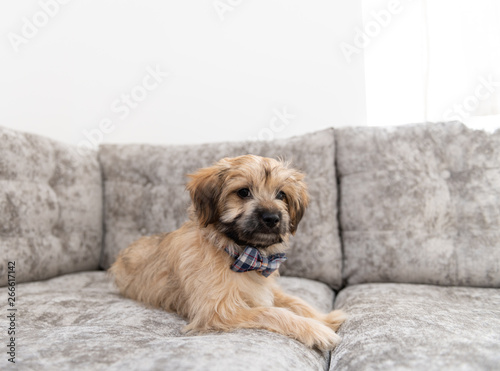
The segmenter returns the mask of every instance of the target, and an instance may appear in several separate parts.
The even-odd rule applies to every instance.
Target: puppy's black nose
[[[267,226],[271,228],[275,227],[279,222],[280,221],[280,217],[278,213],[267,212],[263,212],[261,215],[262,219]]]

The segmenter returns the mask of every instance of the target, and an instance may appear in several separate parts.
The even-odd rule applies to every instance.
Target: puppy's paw
[[[210,332],[210,328],[197,326],[192,322],[184,326],[180,331],[182,335],[189,336],[199,335],[204,334]]]
[[[335,310],[327,314],[323,320],[327,326],[334,330],[335,331],[339,330],[338,329],[347,318],[347,316],[343,311],[339,310]]]
[[[191,335],[195,335],[198,331],[195,329],[189,324],[185,326],[180,331],[182,335],[190,336]]]
[[[335,333],[332,329],[326,326],[318,321],[312,320],[312,322],[308,329],[307,328],[302,339],[299,339],[306,345],[312,348],[315,347],[323,351],[332,349],[339,344],[341,340],[340,336]]]

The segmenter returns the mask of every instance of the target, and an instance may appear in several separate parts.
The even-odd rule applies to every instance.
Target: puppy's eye
[[[277,194],[276,198],[280,200],[284,200],[286,198],[286,194],[282,191],[281,191]]]
[[[239,190],[238,189],[237,193],[239,197],[244,198],[249,198],[251,195],[250,190],[247,188],[243,188]]]

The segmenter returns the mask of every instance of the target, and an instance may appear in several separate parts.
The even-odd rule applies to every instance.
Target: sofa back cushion
[[[341,284],[341,252],[336,215],[337,202],[336,179],[334,164],[334,144],[333,129],[323,131],[289,139],[266,142],[215,143],[200,145],[103,145],[100,149],[100,159],[104,175],[105,209],[104,215],[105,229],[105,244],[101,262],[103,268],[109,268],[121,251],[140,236],[176,230],[187,218],[187,209],[190,203],[189,194],[184,188],[188,179],[186,175],[202,167],[210,166],[221,158],[238,156],[249,153],[268,157],[282,157],[292,162],[292,166],[305,172],[311,198],[310,206],[300,224],[296,235],[292,238],[287,262],[283,265],[283,274],[316,279],[338,288]]]
[[[338,172],[340,179],[340,216],[344,253],[344,276],[348,284],[368,282],[399,282],[492,287],[500,287],[500,130],[493,134],[472,130],[457,122],[415,125],[392,128],[343,128],[336,131]]]
[[[45,138],[0,127],[0,285],[5,285],[7,281],[7,261],[15,261],[16,281],[21,282],[45,279],[66,273],[97,269],[102,245],[102,180],[96,151],[86,151]]]

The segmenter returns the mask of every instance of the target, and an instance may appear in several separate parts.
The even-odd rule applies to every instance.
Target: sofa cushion
[[[500,130],[493,134],[472,130],[457,122],[413,125],[392,128],[344,128],[336,130],[338,172],[340,177],[340,221],[342,232],[345,263],[344,274],[348,284],[371,282],[399,282],[492,287],[500,287]]]
[[[282,274],[319,280],[337,288],[341,285],[341,252],[336,215],[337,203],[336,180],[334,164],[334,144],[333,129],[284,140],[262,142],[214,143],[202,145],[103,145],[100,149],[100,159],[103,171],[105,192],[105,243],[101,266],[106,269],[113,263],[119,252],[140,236],[175,230],[187,219],[187,209],[190,203],[189,194],[185,191],[186,175],[202,167],[209,166],[223,157],[233,157],[249,153],[269,157],[282,157],[293,162],[292,166],[305,172],[311,198],[310,206],[300,224],[295,237],[291,239],[288,261],[282,265]]]
[[[19,305],[17,314],[22,321],[18,335],[17,363],[25,369],[46,369],[69,370],[79,369],[100,370],[260,370],[268,369],[279,370],[299,369],[304,370],[326,369],[328,360],[326,354],[310,349],[293,339],[263,330],[240,330],[229,333],[211,333],[203,335],[183,335],[181,329],[186,325],[186,321],[174,314],[158,309],[149,308],[140,303],[121,297],[105,273],[96,271],[72,274],[42,282],[20,284],[17,291],[22,292],[23,303]],[[301,297],[322,311],[330,311],[333,304],[333,291],[324,284],[306,279],[283,277],[280,282],[286,291]]]
[[[500,364],[500,290],[492,288],[445,287],[407,284],[378,284],[362,284],[349,287],[340,292],[335,303],[336,309],[343,309],[348,315],[348,319],[342,326],[339,333],[343,339],[339,346],[332,352],[330,370],[437,370],[496,370]]]
[[[86,151],[45,138],[0,127],[0,285],[5,285],[7,281],[7,261],[16,261],[16,281],[21,282],[44,279],[66,273],[84,270],[97,269],[102,245],[102,185],[101,174],[96,151]]]

